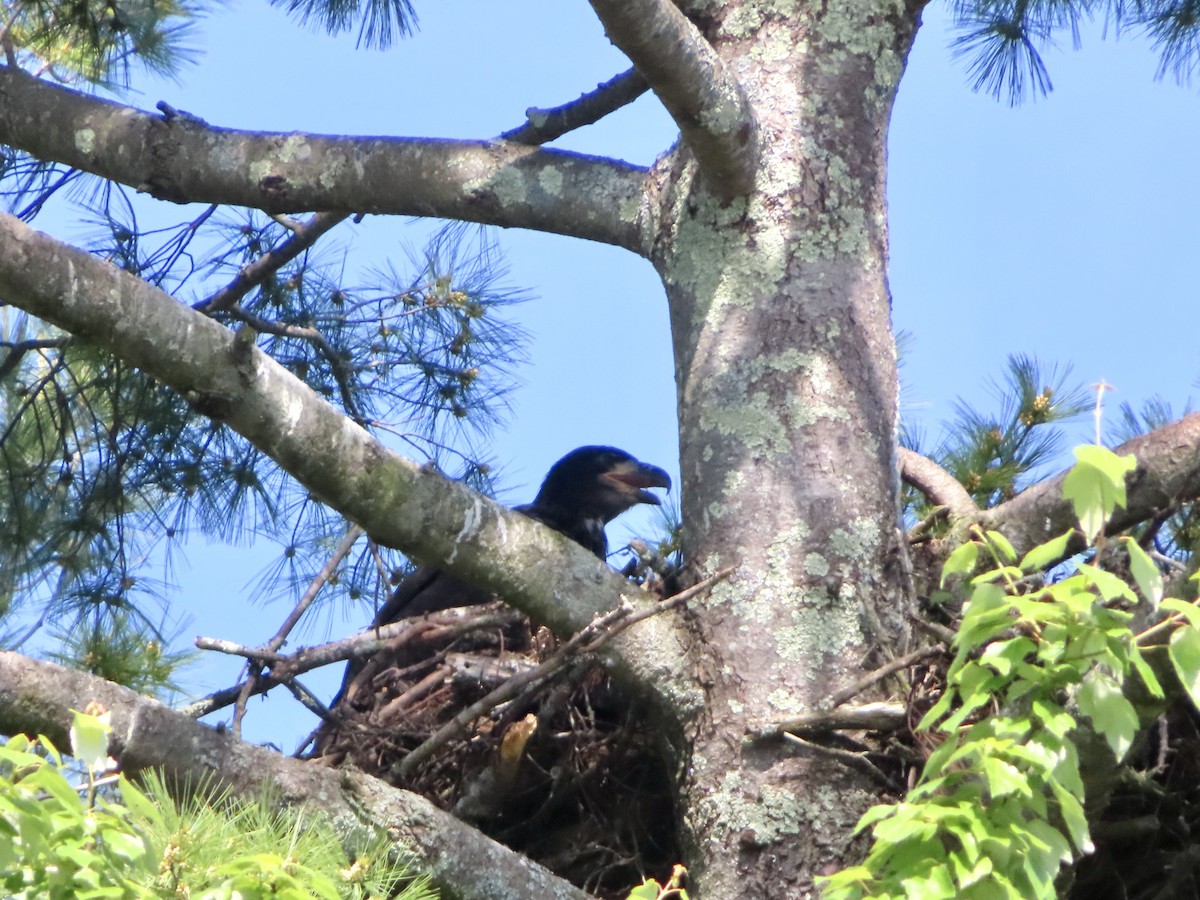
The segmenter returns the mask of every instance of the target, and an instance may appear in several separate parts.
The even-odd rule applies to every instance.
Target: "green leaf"
[[[986,779],[989,792],[993,799],[1013,794],[1020,795],[1029,795],[1030,789],[1027,778],[1019,769],[1012,765],[992,756],[983,757],[982,763],[983,773]]]
[[[1076,699],[1082,713],[1092,721],[1093,727],[1105,737],[1119,761],[1131,745],[1137,730],[1138,721],[1135,709],[1122,693],[1119,684],[1109,675],[1100,671],[1092,671],[1079,688]]]
[[[1119,457],[1109,449],[1096,445],[1082,445],[1074,449],[1077,462],[1064,479],[1063,497],[1071,501],[1082,530],[1089,542],[1095,540],[1116,507],[1126,505],[1125,476],[1136,469],[1136,459],[1131,455]]]
[[[1002,533],[992,530],[988,530],[986,536],[989,544],[992,549],[1003,562],[1010,563],[1016,561],[1016,553],[1010,542]]]
[[[973,571],[977,563],[980,545],[977,541],[970,541],[961,545],[952,552],[944,563],[939,586],[944,587],[948,577],[954,574],[968,574]]]
[[[1136,603],[1138,598],[1124,580],[1114,574],[1085,563],[1080,563],[1077,568],[1077,572],[1085,578],[1087,582],[1095,587],[1105,601],[1110,601],[1116,599],[1123,599]]]
[[[1033,548],[1022,558],[1019,564],[1020,569],[1027,573],[1041,570],[1062,560],[1067,554],[1067,550],[1073,531],[1068,531],[1060,536]]]
[[[1169,643],[1169,656],[1181,683],[1187,691],[1194,705],[1200,708],[1200,630],[1190,624],[1174,630]]]
[[[108,736],[112,729],[110,711],[97,716],[73,710],[74,716],[70,732],[70,740],[73,754],[93,775],[112,766],[113,762],[108,755],[109,740]]]
[[[1036,651],[1036,646],[1032,640],[1023,636],[1007,640],[994,642],[986,646],[979,660],[1001,675],[1006,676],[1010,675],[1016,664],[1022,661],[1029,655]]]
[[[1165,696],[1160,683],[1152,669],[1146,661],[1139,647],[1135,643],[1130,649],[1129,660],[1141,678],[1144,684],[1153,697],[1161,699]]]
[[[1138,542],[1128,537],[1122,537],[1122,541],[1129,555],[1132,574],[1142,595],[1156,608],[1162,599],[1164,585],[1162,575],[1157,566],[1143,549]]]
[[[1091,853],[1094,847],[1091,841],[1086,816],[1079,800],[1069,792],[1055,779],[1048,782],[1058,802],[1063,822],[1067,826],[1068,835],[1080,855]]]

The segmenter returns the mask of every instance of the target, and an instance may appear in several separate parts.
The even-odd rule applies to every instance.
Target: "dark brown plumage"
[[[584,446],[570,452],[552,466],[532,503],[518,506],[515,510],[556,530],[580,544],[602,559],[607,557],[606,524],[637,504],[661,504],[660,499],[646,489],[653,487],[671,488],[671,480],[663,469],[643,463],[624,451],[607,446]],[[495,598],[491,592],[471,585],[435,567],[420,566],[400,583],[375,616],[371,627],[379,627],[404,618],[456,607],[483,604]],[[362,666],[361,662],[350,661],[336,703]]]

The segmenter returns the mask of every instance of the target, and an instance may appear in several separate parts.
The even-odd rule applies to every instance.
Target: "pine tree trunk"
[[[812,889],[812,877],[849,859],[848,832],[879,791],[862,773],[782,744],[743,740],[750,729],[810,710],[905,643],[905,602],[897,565],[896,372],[886,268],[885,168],[887,128],[896,86],[917,25],[917,11],[896,4],[849,1],[826,6],[798,4],[788,17],[772,15],[766,1],[728,9],[717,50],[737,70],[758,118],[761,162],[752,196],[722,204],[682,150],[662,161],[659,241],[651,256],[668,290],[675,353],[687,550],[705,572],[736,563],[738,573],[693,610],[708,703],[691,722],[693,747],[682,761],[682,810],[694,882],[702,897],[792,897]],[[733,15],[746,21],[744,34],[728,36]]]

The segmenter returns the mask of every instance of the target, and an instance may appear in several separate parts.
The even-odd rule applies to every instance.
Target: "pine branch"
[[[712,192],[725,200],[748,193],[753,187],[758,154],[755,118],[740,84],[698,29],[668,0],[589,0],[610,39],[631,59],[682,131],[683,141],[691,148]]]
[[[214,127],[197,120],[158,116],[41,81],[0,66],[0,141],[41,159],[60,162],[133,187],[165,200],[239,205],[276,213],[309,210],[354,210],[364,213],[432,216],[551,232],[612,244],[643,254],[645,242],[638,213],[646,169],[623,162],[562,151],[537,149],[512,142],[328,136],[244,131]]]
[[[901,476],[905,482],[921,491],[934,504],[946,507],[953,518],[967,518],[978,512],[978,508],[966,489],[948,472],[931,459],[901,446],[897,451],[900,464]]]
[[[1108,526],[1108,533],[1118,533],[1141,522],[1152,519],[1163,511],[1192,500],[1200,494],[1200,413],[1195,413],[1122,444],[1113,451],[1120,455],[1133,454],[1137,460],[1137,469],[1127,480],[1127,504],[1125,508],[1118,507]],[[1009,540],[1019,556],[1049,538],[1065,533],[1076,524],[1071,502],[1063,499],[1062,486],[1067,473],[1063,472],[1030,488],[1011,500],[976,516],[975,521],[984,527],[1001,531]],[[1067,556],[1083,549],[1081,537],[1078,546],[1073,542],[1067,549]]]

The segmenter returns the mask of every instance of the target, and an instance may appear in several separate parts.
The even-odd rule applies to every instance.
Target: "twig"
[[[936,623],[930,622],[912,614],[908,614],[909,620],[921,630],[948,646],[952,644],[955,637],[955,632],[951,629]]]
[[[353,525],[347,532],[341,543],[312,581],[274,636],[269,640],[264,649],[272,654],[272,658],[254,656],[247,664],[247,676],[236,701],[232,729],[234,736],[240,739],[242,720],[245,714],[246,704],[261,676],[260,665],[255,665],[255,661],[279,662],[275,652],[284,645],[289,634],[315,599],[321,588],[327,583],[359,537],[364,533],[361,527]]]
[[[218,652],[243,657],[253,662],[260,662],[264,664],[276,664],[286,657],[263,647],[254,647],[227,640],[200,636],[195,639],[194,644],[198,649]]]
[[[316,698],[314,694],[295,679],[289,679],[283,684],[300,703],[324,721],[332,719],[332,714],[328,708]]]
[[[445,640],[473,631],[505,625],[522,615],[512,609],[499,612],[464,616],[460,611],[444,611],[387,625],[314,647],[302,648],[290,656],[275,654],[271,673],[260,677],[258,685],[251,691],[252,695],[262,693],[303,672],[346,659],[371,656],[386,647],[395,648],[418,639]],[[244,686],[240,683],[212,693],[180,709],[182,714],[196,719],[233,704]],[[264,658],[265,650],[200,636],[195,642],[198,647],[256,659]]]
[[[768,723],[749,732],[748,737],[752,740],[767,740],[781,738],[786,732],[815,733],[852,730],[885,731],[897,730],[906,724],[908,712],[905,704],[892,702],[884,703],[880,702],[818,711],[781,721]]]
[[[896,543],[896,551],[899,559],[906,607],[910,609],[916,608],[918,597],[913,568],[912,558],[907,537],[898,525],[894,530],[894,539]]]
[[[944,648],[940,645],[920,649],[888,663],[874,670],[858,681],[830,696],[829,702],[832,707],[837,707],[883,679],[898,671],[905,669],[926,658],[944,653]]]
[[[817,754],[827,756],[843,763],[868,775],[889,789],[898,793],[903,792],[901,787],[868,759],[865,754],[825,746],[807,741],[791,733],[782,734],[784,740]]]
[[[909,530],[906,535],[907,540],[911,545],[928,539],[929,533],[934,525],[949,518],[950,510],[948,506],[940,505],[933,508],[928,515]]]
[[[550,109],[530,108],[526,110],[527,121],[523,125],[502,133],[500,137],[507,140],[528,145],[543,145],[571,131],[593,123],[637,99],[649,89],[648,83],[633,67],[573,101]]]
[[[348,217],[348,213],[332,212],[318,212],[293,230],[293,235],[281,244],[258,259],[242,267],[232,281],[216,293],[194,305],[196,310],[210,314],[216,311],[229,309],[255,287],[264,283],[269,276],[315,244],[318,239]]]
[[[351,373],[351,369],[323,333],[317,328],[280,323],[251,313],[239,306],[234,306],[227,311],[230,315],[247,324],[257,332],[307,341],[325,358],[338,385],[340,395],[347,415],[360,425],[365,425],[367,421],[360,411],[354,399],[348,377]]]
[[[392,774],[400,779],[406,779],[418,765],[451,740],[467,729],[474,720],[503,703],[513,699],[528,687],[542,684],[578,655],[594,653],[613,638],[638,622],[671,609],[710,589],[733,573],[737,567],[728,567],[682,592],[635,613],[632,606],[624,600],[613,610],[596,618],[566,642],[548,659],[533,670],[515,676],[460,712],[393,767]]]
[[[0,380],[2,380],[15,369],[27,351],[36,350],[62,348],[70,341],[70,337],[65,336],[60,338],[32,339],[19,342],[10,342],[0,341],[0,348],[8,348],[9,352],[0,364]]]
[[[342,541],[314,578],[297,604],[277,632],[266,645],[270,650],[277,650],[284,645],[288,636],[299,620],[315,599],[320,590],[330,579],[342,561],[349,553],[355,543],[365,532],[359,525],[353,525],[347,532]]]
[[[1187,571],[1187,566],[1178,560],[1164,554],[1153,548],[1149,550],[1148,554],[1153,560],[1178,573],[1182,573]]]

